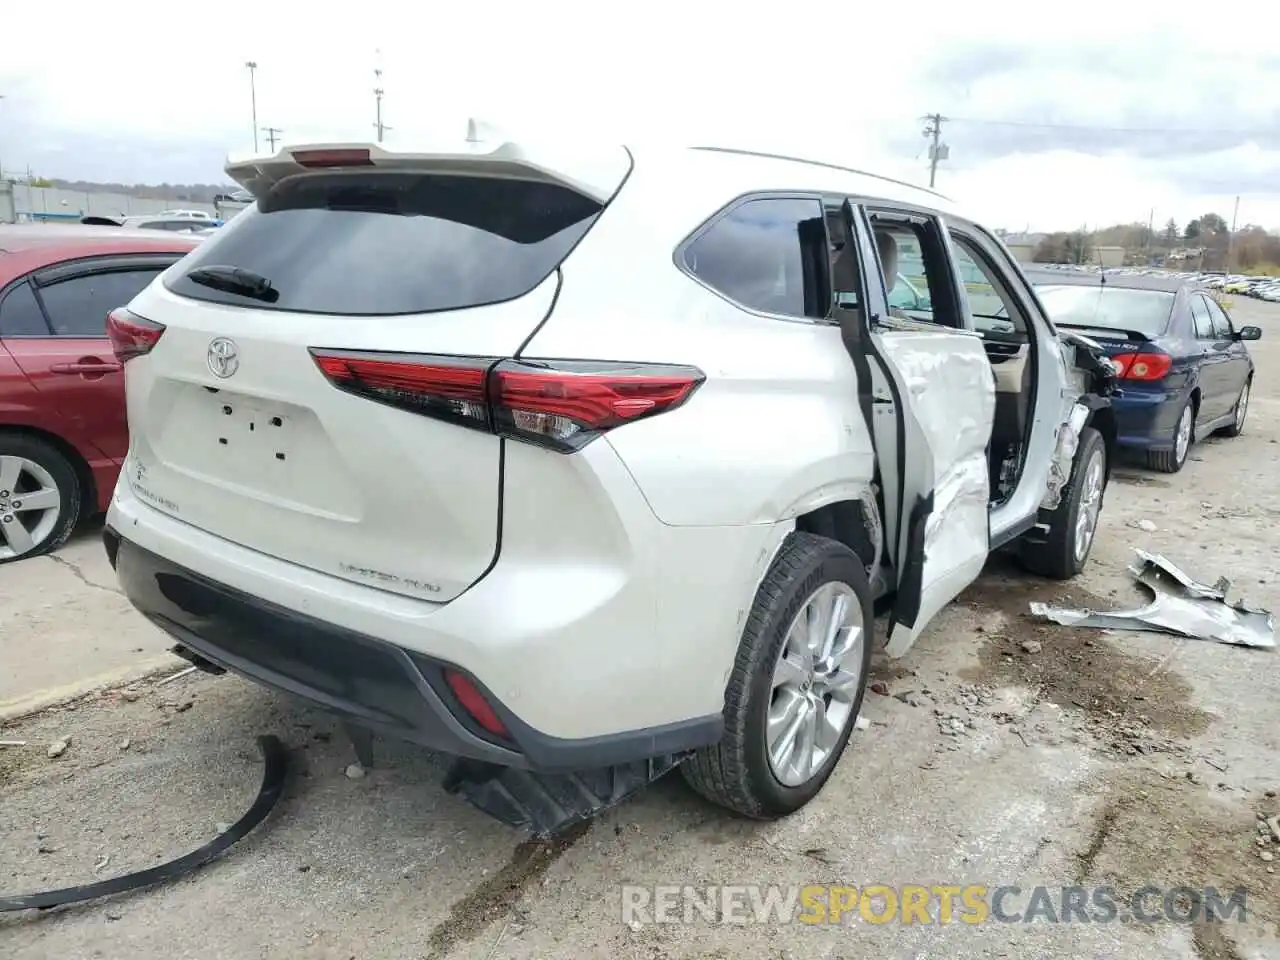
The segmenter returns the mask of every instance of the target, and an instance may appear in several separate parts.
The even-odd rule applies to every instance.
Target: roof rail
[[[904,181],[863,170],[811,159],[763,151],[756,151],[739,148],[712,146],[694,146],[690,149],[786,161],[807,164],[872,178],[917,190],[949,202],[953,202],[950,198],[932,189]]]

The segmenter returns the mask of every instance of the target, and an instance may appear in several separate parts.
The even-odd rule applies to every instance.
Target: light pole
[[[256,89],[255,76],[257,65],[256,61],[247,61],[245,65],[249,72],[251,96],[252,123],[254,139],[254,150],[256,154],[259,148],[258,133],[258,126],[256,120]]]

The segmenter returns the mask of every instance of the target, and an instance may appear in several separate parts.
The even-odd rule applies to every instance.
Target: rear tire
[[[691,788],[714,802],[747,817],[770,820],[797,811],[819,793],[841,757],[860,711],[870,665],[873,621],[870,590],[863,564],[846,545],[806,532],[789,535],[757,591],[726,691],[724,712],[725,730],[721,743],[700,750],[680,767]],[[838,632],[823,628],[822,610],[834,610],[844,627]],[[805,658],[811,624],[818,656]]]
[[[1170,450],[1153,450],[1147,452],[1147,461],[1150,468],[1165,473],[1174,474],[1180,471],[1186,463],[1190,449],[1195,441],[1195,409],[1189,397],[1179,414],[1179,418],[1176,423]]]
[[[1107,451],[1103,436],[1093,427],[1085,427],[1081,432],[1070,479],[1059,504],[1048,516],[1049,530],[1043,540],[1023,540],[1019,547],[1022,564],[1033,573],[1055,580],[1068,580],[1079,574],[1086,564],[1094,542],[1105,495],[1107,479]],[[1082,538],[1082,529],[1088,534]]]
[[[1248,411],[1251,391],[1251,378],[1245,382],[1234,410],[1234,420],[1232,424],[1219,430],[1219,434],[1224,437],[1233,438],[1240,436],[1243,430]]]
[[[49,553],[64,544],[75,528],[81,513],[81,496],[80,483],[74,467],[59,450],[44,440],[22,434],[0,434],[0,565]]]

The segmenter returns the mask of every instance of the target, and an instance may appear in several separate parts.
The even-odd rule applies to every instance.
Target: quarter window
[[[830,298],[818,265],[825,267],[827,244],[823,208],[819,200],[800,198],[763,198],[746,201],[719,218],[686,247],[683,258],[686,268],[698,279],[727,298],[751,310],[786,316],[820,318],[827,315]]]

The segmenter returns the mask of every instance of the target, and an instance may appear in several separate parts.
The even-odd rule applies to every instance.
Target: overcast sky
[[[779,149],[927,183],[923,114],[940,110],[951,155],[939,169],[937,188],[993,226],[1048,230],[1146,220],[1154,207],[1157,226],[1215,209],[1230,221],[1234,196],[1240,195],[1239,221],[1280,229],[1280,5],[1258,2],[1215,27],[1209,9],[1176,19],[1145,3],[1065,4],[990,1],[869,4],[830,0],[592,3],[585,0],[427,4],[381,0],[296,7],[223,0],[210,9],[143,0],[114,0],[41,24],[37,42],[6,42],[0,74],[0,165],[47,176],[132,182],[220,182],[224,155],[253,148],[248,60],[257,61],[257,124],[283,128],[286,142],[372,138],[374,70],[381,52],[388,148],[474,115],[514,128],[571,127],[610,138]]]

